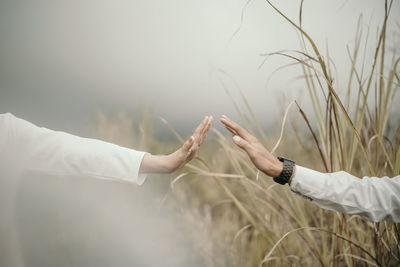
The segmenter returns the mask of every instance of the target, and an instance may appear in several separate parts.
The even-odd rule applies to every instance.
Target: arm
[[[372,221],[389,220],[400,222],[400,176],[391,179],[387,177],[380,178],[372,177],[366,177],[360,179],[342,171],[334,173],[321,173],[297,165],[289,182],[292,191],[298,193],[323,208],[350,214],[357,214],[367,218]],[[282,163],[276,158],[253,136],[240,126],[223,115],[221,121],[232,134],[234,143],[241,148],[246,151],[250,159],[259,170],[272,177],[276,177],[281,173],[283,168]]]
[[[345,213],[350,214],[357,214],[375,222],[383,220],[388,220],[396,222],[400,222],[400,176],[392,178],[384,177],[380,178],[374,177],[365,177],[361,179],[343,171],[331,173],[322,173],[296,165],[295,173],[290,184],[292,191],[298,193],[323,208]]]
[[[3,129],[7,129],[5,135],[7,136],[6,147],[9,157],[18,157],[21,169],[29,171],[36,171],[54,174],[85,175],[91,177],[107,179],[115,179],[129,181],[138,184],[142,184],[145,179],[145,173],[152,172],[168,172],[174,170],[194,157],[201,142],[195,140],[192,136],[185,145],[176,152],[167,156],[154,156],[142,151],[138,151],[95,139],[85,138],[72,135],[67,133],[55,131],[40,127],[18,118],[10,114],[2,114]],[[203,141],[212,119],[206,117],[201,125],[200,130],[196,134],[196,138],[200,138]],[[186,152],[190,152],[187,157],[178,157],[182,152]]]

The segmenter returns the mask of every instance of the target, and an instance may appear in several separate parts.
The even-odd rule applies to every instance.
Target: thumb
[[[237,135],[233,136],[233,142],[242,149],[244,149],[245,151],[249,151],[248,150],[250,146],[250,144],[245,140]]]

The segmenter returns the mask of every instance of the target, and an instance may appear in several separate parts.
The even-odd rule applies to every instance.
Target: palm
[[[169,172],[174,171],[184,165],[195,157],[198,150],[200,146],[205,139],[210,128],[213,120],[212,116],[208,117],[207,115],[203,120],[198,126],[191,137],[176,151],[168,156],[170,165],[169,168]]]

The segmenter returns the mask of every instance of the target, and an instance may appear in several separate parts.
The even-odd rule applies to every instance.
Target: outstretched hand
[[[253,163],[259,170],[272,177],[278,177],[282,171],[283,167],[283,163],[274,156],[259,142],[257,138],[252,135],[239,125],[224,115],[220,119],[228,131],[229,130],[233,136],[233,141],[237,146],[246,151],[250,159]]]
[[[210,128],[213,120],[213,116],[206,116],[193,133],[178,150],[168,155],[156,155],[146,154],[143,159],[139,172],[144,173],[170,173],[183,166],[187,163],[194,158],[200,146],[205,139]]]

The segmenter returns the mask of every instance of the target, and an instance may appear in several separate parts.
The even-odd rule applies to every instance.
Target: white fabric
[[[186,236],[172,214],[154,213],[155,203],[147,198],[152,194],[140,193],[135,187],[125,190],[126,186],[116,183],[99,183],[97,178],[131,182],[135,184],[143,183],[145,176],[138,173],[144,153],[97,140],[79,137],[38,127],[10,114],[0,114],[0,267],[57,266],[83,266],[88,267],[117,266],[200,266],[201,262],[181,235]]]
[[[128,181],[140,185],[144,182],[146,174],[139,174],[139,169],[145,152],[138,151],[102,141],[94,139],[79,137],[64,132],[54,131],[40,127],[7,113],[8,114],[0,114],[0,159],[3,163],[8,162],[6,167],[13,168],[13,173],[29,171],[36,171],[48,174],[71,175],[77,175],[105,179],[111,179]]]
[[[345,213],[350,214],[357,214],[375,222],[384,220],[400,222],[400,175],[392,178],[386,177],[379,178],[375,177],[364,177],[360,179],[343,171],[331,173],[322,173],[297,165],[296,169],[290,185],[292,191],[299,194],[323,208]]]

